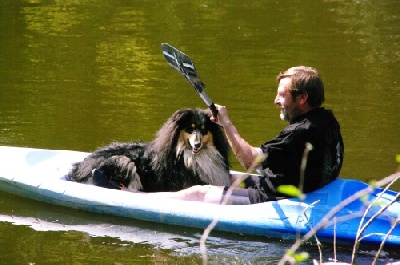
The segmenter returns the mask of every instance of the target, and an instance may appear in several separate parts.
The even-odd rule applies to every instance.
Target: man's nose
[[[280,105],[280,100],[278,96],[277,95],[274,101],[275,104]]]

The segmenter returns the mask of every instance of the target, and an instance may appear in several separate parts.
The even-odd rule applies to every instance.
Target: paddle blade
[[[164,56],[169,65],[184,76],[191,84],[195,88],[196,92],[201,93],[205,85],[198,76],[193,62],[189,56],[178,50],[172,46],[166,43],[162,43],[161,45]]]

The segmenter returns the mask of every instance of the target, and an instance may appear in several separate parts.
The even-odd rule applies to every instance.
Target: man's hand
[[[228,116],[228,112],[226,107],[221,105],[215,104],[216,107],[218,111],[217,119],[213,116],[209,119],[213,122],[214,122],[223,127],[231,122]]]

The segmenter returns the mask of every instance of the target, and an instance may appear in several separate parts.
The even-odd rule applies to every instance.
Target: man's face
[[[284,78],[280,80],[279,85],[277,91],[277,95],[274,102],[277,106],[278,105],[281,111],[280,116],[281,119],[284,120],[291,122],[294,119],[300,115],[300,112],[297,98],[294,102],[292,95],[289,90],[291,83],[291,79],[289,78]]]

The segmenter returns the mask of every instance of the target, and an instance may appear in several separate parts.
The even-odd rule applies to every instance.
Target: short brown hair
[[[324,86],[321,78],[317,70],[311,67],[301,66],[290,68],[283,73],[280,73],[277,77],[278,82],[284,78],[291,78],[291,84],[290,91],[294,99],[296,95],[305,93],[309,94],[308,95],[307,103],[312,107],[320,107],[325,100],[324,95]]]

